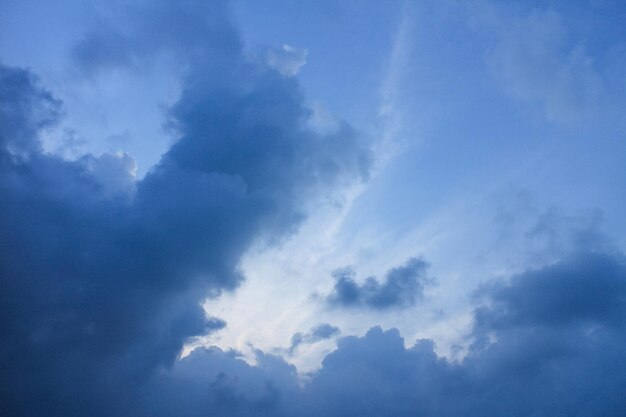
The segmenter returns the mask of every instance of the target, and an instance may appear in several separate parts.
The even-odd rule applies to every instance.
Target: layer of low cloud
[[[373,277],[369,277],[361,285],[355,280],[356,272],[351,268],[346,268],[335,271],[333,275],[336,280],[332,293],[327,296],[327,301],[330,305],[338,307],[366,307],[380,310],[392,308],[399,308],[412,306],[423,297],[424,287],[433,281],[426,274],[428,265],[424,260],[417,258],[411,258],[403,265],[392,269],[386,273],[384,281],[380,281]]]
[[[349,336],[340,339],[337,350],[327,355],[320,370],[312,374],[305,386],[298,385],[297,370],[279,358],[257,351],[257,366],[248,365],[233,353],[214,348],[198,350],[175,365],[171,373],[154,381],[154,389],[144,398],[154,415],[169,415],[176,412],[188,416],[212,415],[249,416],[403,416],[426,415],[457,417],[476,415],[491,417],[506,415],[524,416],[551,415],[594,416],[619,416],[626,405],[622,390],[626,383],[626,366],[622,359],[626,353],[626,264],[623,254],[586,251],[542,268],[529,270],[503,280],[494,281],[479,290],[480,301],[474,312],[474,327],[467,339],[469,345],[467,354],[461,362],[453,362],[437,355],[432,340],[421,339],[408,348],[397,330],[374,327],[361,337]]]

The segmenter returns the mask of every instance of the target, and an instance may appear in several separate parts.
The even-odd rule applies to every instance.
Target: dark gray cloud
[[[55,416],[84,415],[101,416],[144,415],[137,390],[173,364],[187,338],[218,330],[225,325],[220,319],[206,318],[200,303],[206,295],[234,289],[242,281],[239,259],[253,241],[277,239],[292,231],[304,216],[303,206],[307,196],[343,180],[364,179],[369,169],[369,153],[348,125],[332,135],[323,136],[306,129],[307,111],[297,82],[259,63],[250,62],[243,56],[237,32],[232,29],[225,4],[218,2],[156,3],[143,10],[137,23],[137,31],[121,36],[102,25],[95,43],[89,34],[80,44],[80,71],[104,70],[129,60],[142,66],[141,54],[190,42],[187,52],[175,52],[186,68],[179,100],[169,110],[168,123],[178,139],[157,165],[138,183],[132,177],[133,162],[128,155],[90,155],[73,162],[42,152],[38,135],[60,117],[62,104],[40,86],[35,76],[25,70],[0,66],[0,337],[0,409],[5,416]],[[108,57],[108,53],[130,54],[130,58]],[[163,38],[146,34],[159,32]]]
[[[522,326],[529,324],[547,326],[566,326],[572,323],[583,322],[592,325],[598,322],[606,324],[619,324],[625,314],[626,280],[622,279],[623,265],[617,262],[611,262],[611,257],[603,254],[584,254],[571,254],[571,260],[512,277],[510,283],[506,284],[500,281],[487,285],[479,291],[479,295],[487,295],[490,300],[489,306],[476,309],[476,316],[478,324],[489,329],[501,327]]]
[[[626,376],[626,367],[620,357],[624,355],[626,336],[626,266],[624,257],[621,253],[587,251],[573,254],[561,262],[514,276],[507,282],[498,282],[480,290],[487,302],[475,311],[474,347],[464,364],[476,380],[492,386],[473,399],[483,407],[490,402],[494,403],[492,415],[513,409],[520,415],[599,415],[618,416],[626,403],[622,394]],[[516,397],[515,391],[524,392],[522,396]]]
[[[290,342],[291,342],[290,346],[287,350],[289,354],[293,354],[298,347],[303,344],[311,344],[323,340],[329,339],[340,334],[340,328],[326,323],[315,326],[306,333],[298,332],[293,335]]]
[[[332,274],[336,280],[332,293],[327,296],[328,303],[334,306],[349,307],[367,307],[377,309],[386,309],[396,307],[408,307],[414,305],[423,295],[424,286],[433,281],[426,274],[428,265],[424,260],[417,258],[411,258],[404,265],[392,269],[386,273],[384,282],[379,282],[375,277],[368,277],[363,284],[357,283],[355,279],[356,274],[352,268],[344,268],[336,271]]]

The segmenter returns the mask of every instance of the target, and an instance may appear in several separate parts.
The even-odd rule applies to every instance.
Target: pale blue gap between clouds
[[[418,227],[453,207],[457,210],[479,210],[481,205],[493,207],[491,200],[509,192],[512,198],[519,190],[530,194],[535,203],[545,207],[555,206],[576,212],[601,208],[613,237],[623,242],[620,209],[623,199],[617,191],[626,183],[625,172],[621,167],[624,153],[623,120],[619,115],[624,108],[623,53],[624,34],[618,19],[625,12],[617,3],[611,13],[599,6],[585,8],[582,1],[560,7],[556,4],[546,7],[517,3],[495,3],[481,2],[464,4],[420,2],[415,6],[411,58],[401,80],[402,90],[397,99],[407,125],[402,133],[411,139],[406,147],[368,188],[355,204],[346,228],[350,246],[364,240],[362,223],[372,228],[371,236],[389,236],[373,244],[373,253],[380,247],[399,252],[397,262],[412,254],[393,244],[414,231],[410,224]],[[528,86],[523,97],[517,91],[520,85]],[[590,14],[604,24],[591,24]],[[371,255],[365,251],[363,261]]]

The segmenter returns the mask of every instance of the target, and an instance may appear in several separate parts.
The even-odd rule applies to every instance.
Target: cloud
[[[420,258],[411,258],[404,265],[392,269],[386,273],[385,281],[381,283],[375,277],[369,277],[363,284],[359,284],[354,280],[355,272],[350,268],[339,269],[332,274],[336,280],[332,293],[327,296],[327,301],[330,305],[344,307],[367,307],[380,310],[397,307],[408,307],[414,305],[423,295],[424,286],[432,282],[426,275],[427,263]]]
[[[624,107],[623,99],[615,92],[622,91],[622,82],[614,76],[613,69],[623,61],[623,54],[614,52],[623,49],[622,41],[616,36],[605,37],[617,23],[610,17],[615,11],[610,3],[593,2],[576,4],[573,8],[565,8],[560,5],[540,6],[530,3],[522,6],[492,2],[477,2],[469,7],[471,23],[485,36],[491,39],[491,46],[487,51],[488,62],[495,76],[509,95],[537,107],[549,121],[568,125],[581,126],[587,123],[594,123],[598,118],[605,123],[619,123],[616,115]],[[600,17],[602,23],[591,26],[580,16],[591,15]],[[600,25],[604,30],[598,31]]]
[[[307,111],[297,81],[245,57],[223,2],[186,2],[175,6],[161,2],[128,13],[139,17],[133,30],[119,36],[106,24],[80,42],[76,69],[94,74],[123,64],[148,65],[152,55],[165,49],[171,51],[187,41],[189,48],[175,53],[186,68],[178,101],[169,109],[167,122],[177,140],[141,182],[134,178],[134,160],[127,154],[87,156],[72,162],[41,151],[40,133],[60,119],[63,105],[41,86],[34,75],[23,69],[0,66],[0,193],[0,248],[0,320],[1,408],[6,415],[110,415],[141,415],[138,390],[157,374],[168,372],[188,338],[217,331],[226,325],[218,319],[206,317],[200,303],[205,297],[236,288],[243,278],[239,266],[241,257],[254,241],[275,241],[292,232],[306,214],[304,207],[309,196],[343,183],[364,180],[369,170],[370,153],[355,131],[345,124],[333,134],[323,135],[306,128]]]
[[[61,113],[61,102],[53,97],[50,93],[40,88],[37,79],[28,72],[13,68],[6,67],[0,63],[0,146],[2,151],[24,156],[41,149],[38,137],[39,131],[55,124]]]
[[[519,274],[504,282],[500,281],[482,291],[484,303],[476,311],[472,345],[466,358],[461,363],[451,363],[434,354],[432,342],[423,339],[407,350],[396,331],[383,332],[375,328],[362,338],[346,338],[340,344],[338,350],[327,357],[322,368],[309,389],[325,401],[320,412],[325,415],[437,415],[456,416],[471,415],[494,416],[506,414],[525,416],[536,415],[618,415],[624,404],[622,393],[626,375],[626,368],[619,358],[623,356],[626,337],[624,324],[626,301],[626,266],[622,255],[606,253],[579,253],[576,258],[563,260],[557,264]]]
[[[278,357],[256,350],[256,366],[244,362],[236,352],[204,347],[177,361],[182,346],[189,337],[220,331],[226,324],[218,318],[207,317],[199,304],[204,297],[235,289],[241,283],[240,259],[253,242],[277,240],[293,231],[303,217],[306,198],[343,182],[366,179],[371,155],[354,130],[345,124],[325,135],[306,128],[308,113],[296,80],[245,57],[224,3],[185,2],[174,5],[159,3],[127,14],[137,25],[122,21],[103,25],[80,42],[75,58],[78,70],[90,75],[115,68],[139,68],[161,53],[173,54],[185,68],[179,100],[168,111],[168,122],[177,141],[142,181],[134,179],[132,158],[126,154],[90,156],[71,162],[41,151],[40,134],[62,117],[62,104],[27,70],[0,66],[0,385],[0,411],[9,416],[271,416],[503,416],[620,416],[626,407],[624,388],[626,384],[626,264],[624,255],[596,242],[594,235],[583,234],[574,251],[549,264],[480,287],[465,359],[455,363],[436,355],[433,342],[424,338],[408,348],[397,330],[374,327],[366,335],[343,337],[318,371],[300,380],[295,368]],[[414,259],[388,272],[382,282],[372,278],[357,284],[352,270],[341,270],[329,303],[378,309],[409,306],[419,300],[427,283],[425,261]],[[334,326],[321,325],[295,339],[296,345],[336,335]],[[546,216],[532,234],[558,243],[563,237],[554,233],[554,217]]]
[[[131,4],[122,2],[109,4],[108,14],[98,14],[92,29],[87,31],[73,46],[70,57],[79,74],[86,76],[92,76],[112,70],[121,69],[141,70],[155,64],[159,57],[167,56],[171,57],[184,67],[190,60],[206,60],[210,57],[214,63],[212,69],[217,70],[240,57],[241,41],[232,23],[228,2],[224,0],[218,0],[208,3],[198,0],[185,0],[176,4],[162,0],[155,3],[142,0]]]
[[[575,323],[619,325],[622,318],[626,313],[625,307],[626,283],[621,256],[616,256],[600,253],[575,254],[570,260],[536,270],[531,270],[519,275],[513,276],[508,283],[497,281],[487,285],[478,292],[479,296],[488,296],[489,304],[476,310],[477,327],[491,330],[501,328],[514,328],[528,326],[560,327]]]
[[[397,330],[374,327],[361,337],[350,336],[339,339],[337,349],[325,357],[321,369],[311,375],[303,385],[299,385],[295,369],[279,358],[257,352],[258,366],[248,365],[234,354],[217,349],[199,350],[176,364],[166,379],[159,379],[160,389],[145,398],[151,407],[157,403],[155,415],[171,415],[176,409],[183,415],[198,416],[209,410],[215,415],[248,416],[400,416],[429,415],[455,417],[474,415],[493,417],[504,415],[526,416],[549,415],[620,416],[626,403],[622,392],[626,382],[626,365],[623,360],[626,349],[626,263],[623,255],[615,253],[580,252],[575,258],[566,258],[553,265],[530,270],[481,288],[481,300],[475,311],[475,326],[468,339],[471,343],[466,357],[461,362],[452,362],[435,354],[433,341],[423,338],[408,348]]]
[[[178,362],[169,372],[157,374],[139,394],[140,410],[147,415],[156,416],[182,415],[190,417],[211,415],[218,416],[279,416],[288,415],[288,408],[294,399],[301,398],[301,390],[297,376],[296,369],[279,358],[256,351],[256,367],[244,362],[235,351],[223,351],[217,348],[200,348]]]
[[[288,354],[293,354],[298,347],[303,344],[311,344],[334,337],[340,334],[340,328],[324,323],[314,327],[305,333],[298,332],[293,335],[291,339],[291,344],[288,350]]]
[[[135,178],[137,167],[135,160],[132,156],[124,152],[106,153],[96,157],[90,154],[83,156],[80,160],[84,165],[85,169],[103,187],[105,194],[112,194],[129,195],[133,194],[135,186]]]
[[[300,49],[286,44],[279,48],[268,48],[266,55],[267,63],[270,67],[275,69],[285,76],[295,76],[306,63],[306,58],[308,54],[308,49]]]
[[[619,357],[623,356],[626,331],[623,324],[626,304],[626,265],[622,254],[585,252],[540,269],[530,270],[511,278],[509,282],[499,282],[482,290],[488,301],[475,312],[474,346],[464,364],[475,380],[486,386],[476,398],[478,405],[485,408],[491,401],[493,412],[515,409],[520,416],[535,413],[577,415],[618,415],[625,402],[620,393],[626,379],[626,369]],[[525,394],[517,399],[514,392],[518,390]]]

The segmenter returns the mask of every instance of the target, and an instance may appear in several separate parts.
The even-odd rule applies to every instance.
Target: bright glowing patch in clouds
[[[626,408],[626,277],[624,204],[626,143],[623,137],[626,90],[622,71],[626,62],[626,8],[618,2],[566,2],[543,3],[327,1],[297,4],[281,0],[261,9],[255,1],[62,1],[53,3],[8,1],[0,7],[0,414],[10,416],[378,416],[621,416]]]

